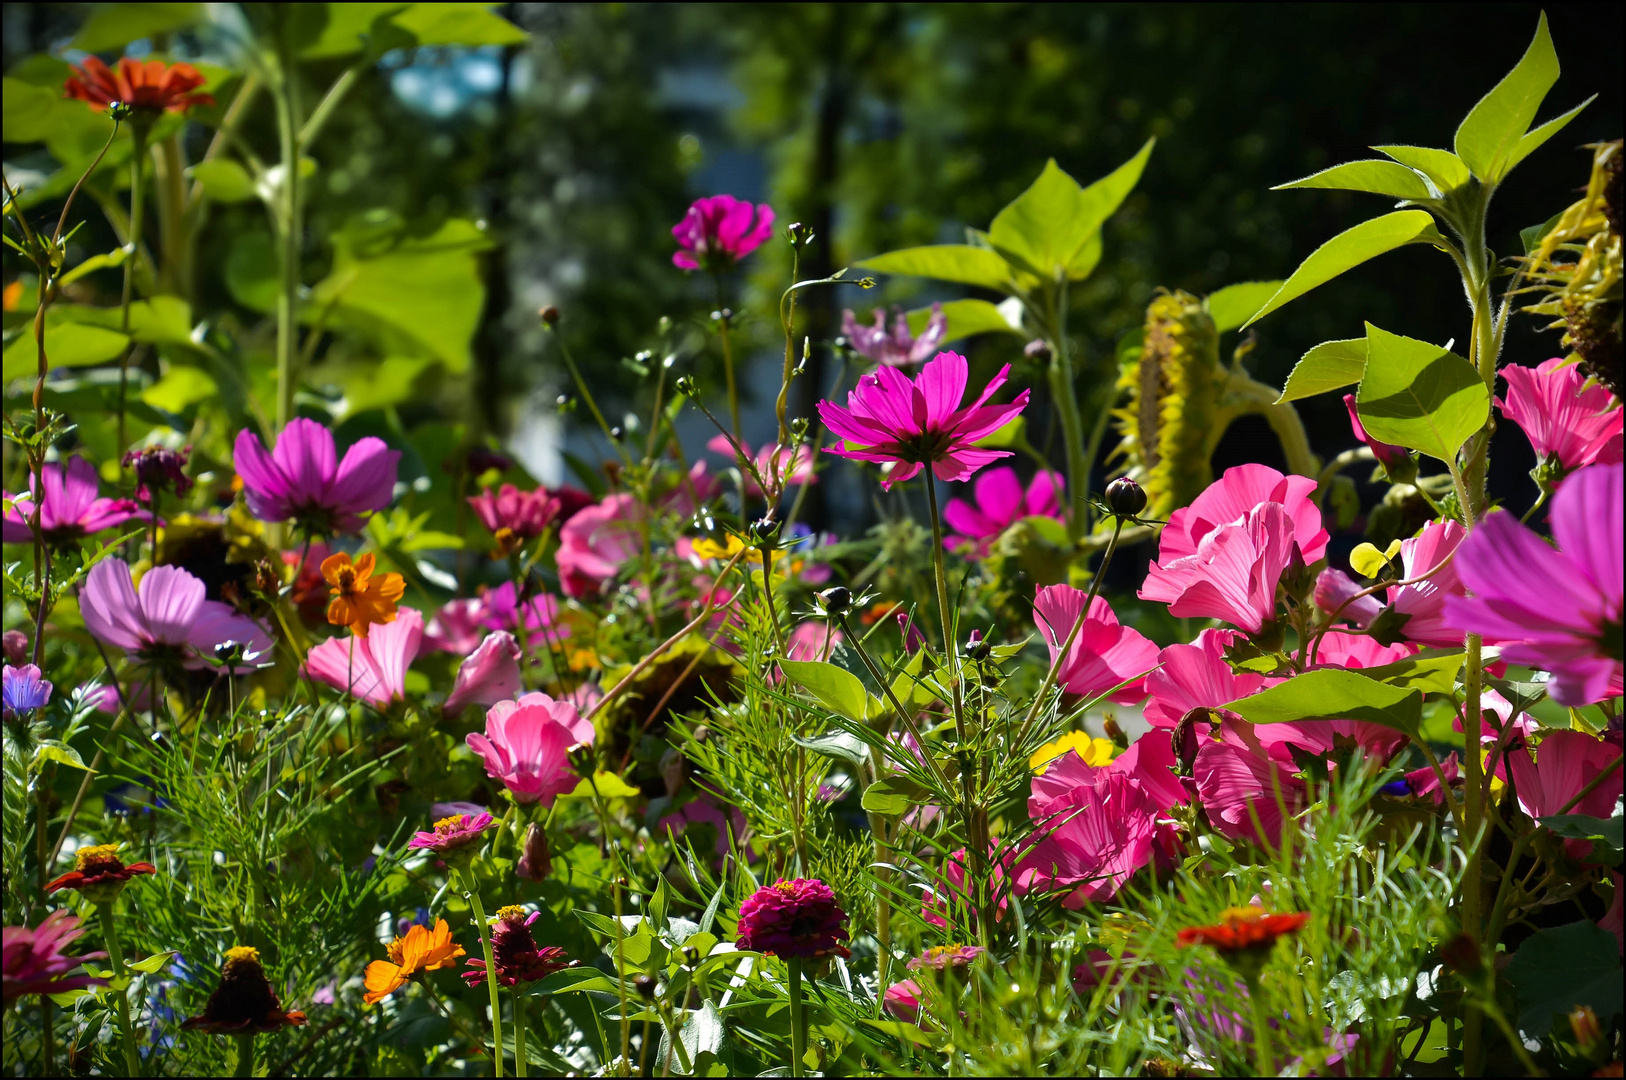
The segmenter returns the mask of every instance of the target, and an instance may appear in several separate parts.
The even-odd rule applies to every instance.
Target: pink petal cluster
[[[431,619],[425,629],[425,644],[434,650],[466,655],[474,650],[484,638],[486,626],[486,603],[482,597],[452,599],[446,603]]]
[[[388,506],[392,499],[401,452],[390,450],[382,440],[371,436],[358,440],[339,461],[331,430],[310,419],[295,418],[284,428],[273,451],[267,453],[259,437],[247,430],[239,431],[234,448],[235,467],[242,480],[245,500],[254,517],[271,522],[294,520],[315,533],[353,533],[361,530],[366,516]]]
[[[1446,596],[1462,596],[1465,590],[1452,560],[1457,548],[1468,534],[1457,521],[1431,521],[1415,536],[1402,542],[1400,556],[1402,580],[1411,584],[1391,585],[1386,589],[1387,608],[1404,617],[1397,632],[1408,640],[1425,646],[1462,647],[1463,632],[1445,621]],[[1315,603],[1330,614],[1337,612],[1338,622],[1349,622],[1362,627],[1370,626],[1385,610],[1375,595],[1357,596],[1363,588],[1340,570],[1328,568],[1316,578]]]
[[[521,689],[520,648],[514,635],[501,631],[487,635],[476,649],[460,664],[453,687],[444,704],[445,713],[454,715],[470,704],[490,706],[511,698]]]
[[[1162,649],[1157,656],[1158,668],[1147,677],[1147,688],[1151,697],[1144,710],[1145,718],[1157,728],[1175,728],[1192,709],[1213,710],[1254,693],[1267,684],[1266,676],[1248,672],[1235,673],[1225,659],[1224,649],[1242,637],[1236,631],[1204,629],[1191,644],[1173,644]]]
[[[1555,357],[1533,369],[1512,365],[1503,368],[1501,373],[1507,384],[1506,396],[1496,402],[1506,417],[1515,421],[1530,440],[1539,462],[1555,461],[1567,471],[1595,464],[1617,464],[1623,461],[1623,409],[1602,385],[1584,389],[1586,378],[1577,366]]]
[[[504,784],[517,803],[551,805],[556,796],[573,791],[578,779],[570,762],[570,752],[577,747],[591,745],[595,735],[591,721],[581,716],[574,704],[534,691],[514,701],[500,701],[488,711],[485,733],[471,733],[465,737],[469,747],[482,756],[488,775]]]
[[[206,599],[206,584],[185,570],[174,566],[158,566],[146,571],[137,590],[126,562],[110,557],[93,566],[80,593],[80,609],[87,629],[100,640],[124,651],[131,660],[180,663],[193,669],[208,666],[205,658],[226,642],[237,642],[251,652],[269,651],[271,639],[261,624],[224,603]]]
[[[571,636],[571,628],[559,621],[560,603],[557,597],[543,593],[533,596],[522,605],[518,603],[518,594],[513,582],[506,582],[486,592],[481,601],[480,624],[491,630],[516,630],[519,624],[520,612],[523,607],[527,631],[543,631],[547,641],[555,642]]]
[[[1130,680],[1134,680],[1111,694],[1111,701],[1130,705],[1147,697],[1145,676],[1158,663],[1158,647],[1136,630],[1120,625],[1106,598],[1098,595],[1093,598],[1081,627],[1057,670],[1057,683],[1065,692],[1092,698]],[[1084,609],[1085,591],[1066,585],[1056,585],[1038,589],[1034,605],[1035,622],[1048,648],[1052,665]]]
[[[348,636],[329,638],[310,650],[304,669],[305,676],[334,687],[380,709],[404,697],[406,672],[419,653],[423,640],[423,623],[421,613],[409,607],[399,607],[394,621],[373,626],[367,637]]]
[[[95,467],[83,457],[74,456],[61,463],[45,465],[40,476],[43,493],[37,492],[40,531],[47,543],[58,543],[112,528],[134,518],[151,519],[133,500],[98,497],[98,477]],[[2,540],[6,543],[33,543],[33,534],[29,524],[36,508],[25,501],[4,512]],[[30,492],[35,489],[32,474],[29,481]],[[4,497],[9,500],[14,498],[8,491]]]
[[[1445,622],[1456,629],[1502,642],[1501,659],[1551,672],[1549,692],[1558,703],[1576,708],[1622,692],[1623,534],[1623,465],[1597,465],[1578,471],[1563,482],[1552,502],[1551,519],[1556,550],[1506,512],[1491,513],[1458,548],[1453,566],[1470,595],[1446,597]]]
[[[1621,756],[1619,746],[1580,731],[1566,730],[1551,733],[1539,743],[1533,761],[1528,747],[1513,751],[1508,754],[1508,764],[1521,807],[1532,819],[1568,813],[1604,818],[1611,817],[1622,787],[1619,770],[1613,780],[1606,780],[1573,807],[1564,809],[1586,786]],[[1574,858],[1584,858],[1591,850],[1591,841],[1572,839],[1565,841],[1566,851]]]
[[[529,492],[521,491],[513,484],[503,484],[495,494],[488,489],[475,496],[470,496],[466,499],[488,530],[495,534],[504,529],[517,538],[523,540],[535,539],[558,517],[562,505],[560,500],[541,487]]]
[[[940,971],[968,966],[987,952],[987,948],[983,946],[950,945],[930,948],[906,963],[907,970],[914,971],[925,969]]]
[[[1252,635],[1276,618],[1276,594],[1280,579],[1297,554],[1292,521],[1282,504],[1267,501],[1249,510],[1242,519],[1204,533],[1191,554],[1170,558],[1167,528],[1159,551],[1163,562],[1150,564],[1147,576],[1138,594],[1141,599],[1164,602],[1174,616],[1213,618],[1232,622]]]
[[[1210,823],[1221,833],[1234,839],[1249,839],[1274,845],[1279,843],[1284,821],[1304,808],[1308,803],[1307,784],[1293,776],[1297,766],[1280,762],[1267,755],[1259,745],[1248,745],[1245,739],[1204,740],[1196,754],[1193,768],[1198,794]],[[1236,730],[1228,722],[1223,730]]]
[[[66,947],[84,934],[79,918],[65,909],[58,909],[48,914],[38,927],[6,926],[0,933],[0,956],[3,960],[3,1004],[7,1007],[22,996],[64,993],[76,989],[104,985],[105,980],[84,975],[72,976],[67,975],[84,961],[105,959],[107,953],[99,951],[73,956],[65,955]]]
[[[797,624],[786,637],[786,656],[792,661],[827,660],[834,651],[844,640],[844,634],[830,623],[822,620],[810,619]]]
[[[990,462],[1013,455],[1008,451],[977,448],[973,444],[997,431],[1026,408],[1030,392],[1024,389],[1009,405],[986,405],[987,400],[1008,380],[1009,364],[1002,367],[971,404],[961,408],[968,382],[968,364],[963,355],[943,351],[926,364],[913,381],[894,368],[882,367],[860,378],[845,408],[828,401],[817,402],[820,416],[827,428],[855,449],[828,447],[826,451],[852,459],[893,465],[883,482],[884,489],[912,479],[929,463],[936,478],[945,481],[965,480]]]
[[[726,270],[752,252],[770,237],[775,216],[768,204],[753,205],[729,195],[717,195],[696,200],[680,222],[671,229],[681,249],[673,254],[673,264],[686,270],[705,269],[709,271]]]
[[[906,367],[920,363],[936,352],[946,340],[947,319],[940,303],[933,303],[928,321],[918,338],[910,333],[907,316],[900,310],[895,311],[890,331],[887,326],[885,309],[877,308],[873,311],[873,326],[867,327],[859,323],[853,311],[847,310],[843,312],[842,332],[854,350],[876,364],[897,367]]]
[[[1074,754],[1066,754],[1034,781],[1034,794],[1029,803],[1029,813],[1036,823],[1038,837],[1017,862],[1015,880],[1019,892],[1043,892],[1070,888],[1062,906],[1075,909],[1090,901],[1109,901],[1137,870],[1151,862],[1157,831],[1157,814],[1162,808],[1139,781],[1111,767],[1088,766]]]
[[[1312,499],[1317,481],[1307,477],[1285,474],[1265,465],[1249,464],[1230,468],[1188,506],[1174,511],[1161,535],[1158,551],[1162,563],[1196,554],[1203,538],[1224,526],[1241,522],[1256,508],[1269,502],[1281,505],[1289,521],[1289,530],[1306,563],[1313,563],[1324,556],[1329,538],[1323,525],[1320,511]]]
[[[812,449],[800,445],[793,450],[774,444],[764,444],[753,453],[749,444],[742,440],[739,448],[751,459],[756,471],[771,485],[776,485],[781,489],[790,485],[804,485],[818,482],[813,467]],[[726,435],[719,434],[706,442],[707,449],[733,460],[736,456],[734,446]],[[741,473],[746,493],[757,498],[765,497],[764,490],[748,469]]]
[[[489,812],[481,811],[473,814],[457,813],[435,822],[433,831],[418,831],[407,844],[408,848],[415,850],[428,850],[440,855],[452,854],[478,843],[485,831],[498,824]]]
[[[830,888],[819,879],[781,879],[773,885],[760,888],[741,904],[737,929],[737,947],[744,951],[756,951],[786,959],[817,959],[834,954],[849,955],[844,943],[849,935],[844,926],[847,917]]]
[[[622,493],[609,495],[599,504],[579,511],[560,529],[560,546],[556,556],[562,591],[569,597],[580,598],[597,596],[608,581],[614,579],[623,564],[638,555],[642,549],[641,522],[645,515],[644,509],[633,495]]]
[[[948,501],[943,512],[944,521],[954,531],[943,540],[950,551],[970,547],[978,558],[986,556],[994,540],[1023,517],[1038,516],[1057,519],[1062,517],[1061,499],[1064,492],[1064,482],[1058,474],[1050,470],[1039,470],[1024,492],[1014,468],[1004,466],[987,470],[974,483],[972,501],[955,498]]]
[[[737,846],[750,858],[750,851],[746,838],[747,821],[738,807],[729,807],[726,815],[711,796],[702,795],[659,819],[653,834],[666,837],[675,842],[681,838],[690,825],[704,824],[712,826],[716,835],[714,847],[714,865],[721,865],[721,861]]]

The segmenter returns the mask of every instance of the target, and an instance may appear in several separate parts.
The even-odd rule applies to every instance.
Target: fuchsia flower
[[[1621,783],[1618,770],[1614,779],[1604,782],[1568,811],[1563,808],[1620,755],[1619,747],[1584,732],[1563,729],[1549,734],[1538,744],[1533,761],[1528,747],[1510,752],[1507,759],[1521,807],[1532,818],[1554,816],[1564,812],[1602,818],[1610,817],[1621,792]],[[1565,845],[1573,857],[1584,857],[1592,847],[1588,840],[1569,840]]]
[[[558,971],[575,966],[580,962],[569,960],[564,949],[556,947],[538,947],[530,928],[541,914],[516,905],[500,908],[491,931],[492,949],[498,984],[512,988],[518,984],[538,981]],[[476,958],[467,961],[467,970],[461,974],[471,987],[477,987],[486,982],[487,972],[485,960]]]
[[[887,1015],[905,1023],[918,1023],[920,1017],[922,988],[913,979],[890,984],[883,996],[882,1009]]]
[[[1329,630],[1320,640],[1314,655],[1317,667],[1367,668],[1381,666],[1403,660],[1419,651],[1417,645],[1402,642],[1384,646],[1368,635]]]
[[[1173,511],[1159,539],[1159,560],[1164,563],[1196,554],[1203,538],[1225,525],[1240,523],[1254,509],[1266,503],[1281,504],[1289,520],[1289,530],[1307,565],[1323,557],[1329,539],[1313,497],[1317,482],[1307,477],[1283,474],[1265,465],[1250,464],[1230,468],[1187,507]]]
[[[936,352],[946,339],[947,319],[940,303],[933,303],[931,314],[919,337],[914,337],[910,332],[906,315],[900,310],[895,311],[891,329],[887,330],[885,309],[877,308],[872,312],[874,326],[866,327],[859,323],[853,311],[847,310],[843,312],[842,331],[855,351],[877,364],[896,367],[906,367],[920,363]]]
[[[5,718],[10,719],[22,714],[30,713],[44,706],[50,699],[54,684],[43,678],[40,669],[31,663],[18,666],[6,664],[3,669],[3,710]]]
[[[240,431],[235,442],[235,467],[242,480],[246,503],[255,517],[268,522],[295,520],[304,528],[326,535],[336,532],[353,533],[361,529],[365,516],[388,506],[392,499],[401,452],[390,450],[382,440],[371,436],[360,439],[338,461],[332,432],[324,426],[306,418],[295,418],[284,428],[273,451],[268,454],[259,437],[246,430]]]
[[[87,629],[101,641],[124,650],[130,659],[142,662],[179,663],[190,668],[203,668],[218,647],[233,641],[249,652],[266,652],[272,647],[269,635],[259,623],[224,603],[206,599],[206,584],[182,568],[167,565],[154,567],[143,575],[138,592],[132,581],[130,567],[120,559],[108,558],[93,566],[80,593],[80,609]]]
[[[1343,398],[1356,439],[1371,449],[1378,462],[1387,470],[1392,470],[1411,461],[1407,448],[1373,439],[1366,431],[1358,415],[1356,395],[1347,393]]]
[[[968,966],[989,951],[984,946],[945,945],[930,948],[906,963],[907,970],[914,971],[925,969],[940,971]]]
[[[1247,511],[1242,519],[1204,533],[1192,554],[1170,558],[1169,534],[1172,518],[1159,550],[1164,562],[1151,564],[1138,597],[1168,603],[1170,613],[1178,617],[1206,617],[1226,620],[1253,634],[1275,619],[1277,586],[1299,549],[1294,538],[1294,522],[1280,503],[1265,502]]]
[[[419,653],[423,638],[422,614],[410,607],[399,607],[394,621],[373,626],[367,638],[352,636],[328,638],[309,651],[304,671],[306,677],[321,681],[378,708],[382,708],[404,697],[406,672]]]
[[[850,459],[890,464],[894,466],[883,481],[884,489],[912,479],[929,463],[936,477],[944,481],[966,480],[987,463],[1013,455],[1008,451],[976,448],[973,443],[999,430],[1026,407],[1030,391],[1024,390],[1008,405],[984,404],[1007,381],[1010,365],[1004,365],[970,405],[959,408],[967,387],[968,365],[963,355],[943,351],[926,364],[913,381],[894,368],[883,367],[861,377],[845,408],[828,401],[817,402],[824,425],[855,449],[827,447],[827,451]]]
[[[512,484],[503,484],[495,494],[488,489],[475,496],[469,496],[467,500],[487,529],[497,537],[500,549],[510,544],[534,540],[558,517],[562,503],[543,488],[524,493]]]
[[[1302,810],[1308,801],[1306,784],[1292,775],[1295,766],[1281,764],[1253,748],[1228,741],[1205,741],[1198,749],[1193,768],[1199,796],[1210,823],[1225,836],[1279,844],[1284,819]],[[1263,831],[1254,826],[1255,814]]]
[[[828,660],[834,649],[844,641],[844,633],[824,620],[810,619],[797,624],[786,637],[786,657],[792,661]]]
[[[483,641],[486,624],[486,604],[484,598],[458,598],[447,602],[430,621],[425,630],[425,643],[434,650],[466,655],[470,653]]]
[[[515,701],[501,701],[488,710],[485,734],[471,733],[465,737],[468,746],[483,756],[488,775],[502,782],[517,802],[524,804],[541,802],[550,805],[556,797],[574,790],[578,779],[570,763],[570,752],[577,747],[591,745],[595,736],[591,721],[582,717],[572,703],[555,700],[544,693],[532,692]]]
[[[3,1003],[8,1009],[12,1002],[23,996],[53,994],[105,984],[105,980],[84,975],[68,977],[68,973],[85,961],[105,959],[107,953],[99,951],[75,956],[65,955],[66,947],[84,934],[79,918],[62,908],[48,914],[38,927],[4,926],[0,954],[3,958]]]
[[[1541,464],[1553,460],[1567,472],[1594,464],[1619,464],[1623,457],[1623,410],[1607,389],[1599,385],[1583,390],[1586,379],[1579,367],[1555,357],[1532,369],[1511,364],[1500,371],[1507,384],[1507,395],[1496,402],[1505,416],[1517,423],[1529,439]]]
[[[1120,625],[1107,600],[1099,595],[1092,599],[1088,614],[1057,672],[1057,683],[1065,692],[1092,698],[1130,679],[1135,681],[1111,694],[1111,701],[1131,705],[1147,697],[1145,675],[1158,663],[1158,647],[1138,632]],[[1038,589],[1034,605],[1035,621],[1046,644],[1053,664],[1083,610],[1085,591],[1066,585],[1056,585]]]
[[[1489,514],[1457,549],[1454,568],[1471,595],[1446,597],[1445,624],[1502,642],[1501,659],[1551,672],[1549,692],[1558,703],[1576,708],[1622,692],[1623,538],[1623,465],[1598,465],[1573,473],[1560,487],[1552,502],[1551,520],[1557,551],[1505,511]]]
[[[681,249],[673,254],[673,264],[686,270],[702,269],[718,272],[728,269],[756,249],[771,236],[775,214],[767,204],[753,205],[729,195],[717,195],[696,200],[672,231]]]
[[[442,856],[455,855],[461,852],[464,857],[472,857],[472,847],[478,844],[485,831],[498,824],[487,811],[472,815],[460,813],[435,821],[433,831],[418,831],[408,843],[408,848],[415,850],[428,850]]]
[[[704,824],[712,826],[716,835],[714,846],[715,865],[721,865],[721,860],[727,857],[736,843],[746,855],[747,861],[751,861],[751,853],[746,838],[747,821],[738,807],[729,807],[726,815],[711,797],[703,794],[659,819],[654,832],[656,836],[664,836],[674,841],[680,838],[691,825]]]
[[[444,704],[444,713],[456,714],[469,704],[489,706],[513,697],[521,688],[521,674],[519,666],[520,648],[514,636],[506,632],[495,632],[487,635],[478,647],[460,664],[453,687]]]
[[[150,521],[150,516],[131,499],[98,498],[98,477],[95,467],[83,457],[74,456],[58,464],[46,464],[41,473],[43,496],[38,494],[41,532],[47,543],[56,544],[112,528],[134,518]],[[5,543],[33,543],[33,535],[29,523],[36,509],[25,500],[3,514],[3,539]],[[34,482],[31,474],[28,487],[33,491]],[[5,499],[15,498],[7,491]]]
[[[1158,728],[1174,728],[1193,709],[1217,710],[1224,705],[1256,692],[1268,682],[1264,676],[1249,672],[1235,673],[1225,659],[1224,649],[1242,637],[1234,631],[1204,629],[1191,644],[1173,644],[1162,649],[1157,656],[1158,668],[1147,677],[1147,688],[1152,698],[1144,709],[1145,719]]]
[[[741,440],[740,447],[752,461],[757,472],[771,484],[777,483],[781,487],[817,483],[811,449],[806,446],[798,446],[793,450],[774,444],[765,444],[753,453],[748,443]],[[728,436],[719,434],[706,442],[707,449],[731,459],[737,456]],[[746,494],[760,498],[765,497],[764,491],[748,470],[741,470]]]
[[[740,950],[760,952],[786,959],[818,959],[833,954],[850,955],[844,943],[849,935],[844,926],[847,917],[830,888],[818,879],[781,879],[773,885],[760,888],[741,904],[737,932],[737,945]]]
[[[977,889],[974,884],[968,882],[969,851],[961,847],[944,860],[942,874],[936,885],[922,893],[921,916],[929,924],[945,930],[950,924],[951,906],[974,926],[978,917],[975,909]],[[1003,921],[1009,909],[1008,877],[1017,853],[1009,846],[993,841],[984,865],[989,873],[989,891],[995,902],[995,921]]]
[[[560,605],[556,597],[546,594],[537,594],[521,605],[517,601],[517,592],[512,582],[506,582],[486,593],[481,602],[480,624],[491,630],[513,630],[518,627],[521,606],[525,614],[525,628],[530,631],[545,630],[547,639],[555,642],[571,636],[571,629],[558,621]]]
[[[1070,888],[1062,906],[1075,909],[1090,901],[1109,901],[1133,874],[1151,861],[1156,837],[1158,804],[1138,781],[1110,768],[1089,766],[1070,753],[1034,781],[1034,796],[1028,808],[1038,827],[1038,836],[1017,863],[1015,881],[1019,891],[1030,892]],[[1039,793],[1041,782],[1053,785],[1065,775],[1070,782],[1065,794],[1059,797]]]
[[[954,532],[944,538],[945,547],[953,551],[970,545],[978,557],[985,557],[994,540],[1023,517],[1038,516],[1059,519],[1063,516],[1060,501],[1064,491],[1064,482],[1058,474],[1049,470],[1040,470],[1024,492],[1014,469],[1007,467],[988,469],[974,482],[974,499],[969,502],[956,498],[948,500],[943,512],[944,521]]]
[[[614,579],[623,563],[637,556],[642,551],[642,536],[639,524],[646,512],[633,495],[623,493],[607,496],[600,504],[579,511],[560,529],[560,546],[556,556],[562,591],[569,597],[580,598],[596,596],[607,582]]]

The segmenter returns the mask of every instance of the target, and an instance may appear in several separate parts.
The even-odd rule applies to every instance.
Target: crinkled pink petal
[[[304,418],[295,418],[289,422],[280,435],[272,454],[272,460],[292,494],[292,503],[308,502],[325,503],[337,468],[336,450],[331,430],[317,422]]]
[[[479,646],[459,666],[453,688],[445,701],[444,712],[454,715],[470,703],[489,706],[514,696],[521,687],[521,675],[518,663],[520,648],[514,636],[506,632],[496,632],[486,636]]]
[[[278,522],[293,517],[293,507],[290,501],[290,488],[276,464],[265,450],[258,436],[245,429],[238,432],[234,447],[234,467],[242,480],[245,500],[251,512],[260,520]]]

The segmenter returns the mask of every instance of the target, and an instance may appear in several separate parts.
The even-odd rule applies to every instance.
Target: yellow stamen
[[[499,908],[496,914],[499,921],[507,922],[522,921],[530,915],[529,910],[522,905],[508,905]]]
[[[113,862],[121,862],[117,856],[120,845],[114,842],[113,844],[94,845],[79,849],[76,855],[76,870],[82,872],[91,866]]]
[[[457,814],[439,820],[434,823],[434,831],[439,834],[445,834],[461,826],[467,815]]]
[[[248,946],[237,946],[227,950],[225,955],[227,964],[235,962],[252,962],[256,964],[260,964],[260,954],[256,948]]]

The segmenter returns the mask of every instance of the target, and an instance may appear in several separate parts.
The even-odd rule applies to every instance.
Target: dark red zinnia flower
[[[46,884],[45,891],[51,893],[64,888],[77,890],[94,903],[106,902],[116,897],[130,879],[137,875],[156,873],[156,867],[145,862],[126,865],[118,856],[119,844],[87,846],[78,850],[74,870]]]
[[[851,955],[843,943],[849,936],[843,925],[847,917],[827,885],[816,879],[780,880],[772,886],[760,888],[741,904],[736,944],[743,950],[762,952],[782,958],[818,959],[835,953]]]
[[[529,926],[541,915],[516,905],[500,908],[497,913],[497,921],[492,929],[492,947],[498,982],[505,987],[513,987],[520,983],[540,980],[557,971],[576,966],[580,962],[568,960],[563,949],[555,947],[538,948]],[[473,987],[486,981],[487,971],[484,959],[470,959],[462,976]]]
[[[1243,907],[1222,910],[1219,924],[1184,928],[1178,932],[1177,941],[1181,946],[1210,945],[1225,955],[1248,951],[1268,950],[1283,935],[1297,932],[1310,920],[1310,913],[1268,913],[1259,907]]]
[[[94,108],[103,109],[115,102],[150,112],[181,112],[193,105],[214,105],[213,96],[193,92],[207,81],[195,67],[185,63],[167,65],[157,59],[145,61],[124,57],[119,60],[116,73],[94,55],[87,56],[82,66],[74,67],[78,74],[69,78],[64,85],[65,96],[83,101]]]
[[[183,1028],[218,1034],[264,1033],[306,1024],[305,1014],[298,1011],[285,1012],[275,991],[267,978],[257,950],[251,947],[241,946],[228,950],[219,985],[211,995],[203,1014],[185,1021]]]

